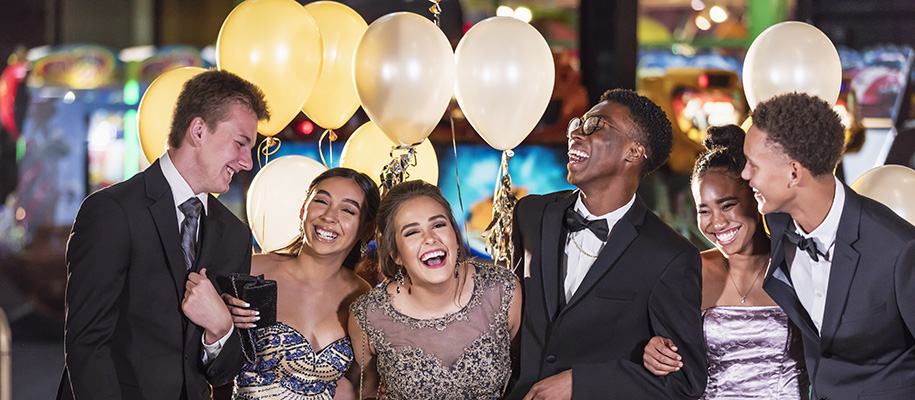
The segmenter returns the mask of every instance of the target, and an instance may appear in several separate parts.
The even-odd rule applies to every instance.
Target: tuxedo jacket
[[[802,332],[807,367],[815,399],[915,399],[915,248],[915,228],[882,204],[857,194],[845,186],[846,199],[840,219],[833,253],[821,331],[817,330],[806,310],[801,304],[791,283],[789,267],[785,259],[785,250],[792,245],[784,236],[786,229],[795,229],[790,215],[781,213],[766,215],[772,242],[772,261],[763,285],[764,289],[781,307]]]
[[[573,205],[579,194],[577,190],[525,197],[516,204],[513,218],[514,268],[523,274],[523,314],[520,337],[520,371],[508,398],[521,400],[534,383],[571,368],[573,379],[572,399],[696,399],[703,393],[707,378],[707,360],[701,322],[701,262],[698,250],[650,211],[639,197],[613,228],[607,242],[571,299],[564,302],[562,268],[567,231],[563,226],[564,212]],[[684,368],[661,378],[644,369],[642,362],[643,350],[649,339],[657,334],[671,339],[678,346]]]
[[[66,292],[65,369],[58,397],[62,399],[190,399],[210,399],[212,386],[228,383],[239,371],[243,358],[237,331],[230,336],[220,354],[204,367],[203,361],[202,328],[190,322],[181,309],[187,274],[181,247],[175,201],[157,160],[147,169],[128,180],[93,193],[82,202],[73,226],[67,248],[68,283]],[[207,214],[201,216],[198,238],[198,254],[195,269],[206,268],[208,277],[215,285],[233,272],[249,273],[251,256],[251,235],[247,227],[216,199],[209,195]]]

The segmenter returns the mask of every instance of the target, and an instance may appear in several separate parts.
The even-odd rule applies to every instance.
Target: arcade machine
[[[738,75],[734,72],[725,70],[692,68],[673,68],[668,70],[661,76],[651,76],[640,79],[639,91],[659,105],[667,114],[671,121],[674,135],[674,144],[668,164],[674,172],[689,173],[697,156],[703,149],[702,143],[705,137],[705,131],[711,125],[738,124],[745,119],[747,107],[743,95]]]

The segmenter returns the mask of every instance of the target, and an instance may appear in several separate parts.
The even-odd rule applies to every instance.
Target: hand
[[[254,323],[260,319],[259,315],[259,311],[250,309],[250,304],[249,304],[226,293],[223,293],[221,297],[227,306],[232,316],[233,322],[236,328],[247,329],[254,328],[255,324]]]
[[[679,371],[683,364],[681,361],[682,357],[676,352],[678,349],[670,339],[659,336],[654,336],[645,347],[643,355],[643,363],[644,367],[657,376],[663,376],[675,371]]]
[[[232,317],[219,295],[206,275],[205,267],[199,273],[191,272],[186,283],[186,290],[182,305],[182,309],[191,322],[205,329],[204,340],[205,344],[213,344],[223,337],[232,329]]]
[[[524,400],[557,399],[563,399],[561,400],[571,399],[572,393],[572,370],[567,370],[544,379],[534,384],[524,398]]]

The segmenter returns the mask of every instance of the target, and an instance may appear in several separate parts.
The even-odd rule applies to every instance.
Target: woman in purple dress
[[[705,145],[708,150],[697,159],[691,178],[691,186],[697,209],[697,224],[704,235],[715,247],[702,253],[702,271],[703,285],[702,311],[709,366],[707,387],[702,399],[808,399],[809,387],[799,332],[788,320],[787,316],[762,289],[762,283],[770,258],[769,242],[750,187],[739,175],[746,161],[742,151],[745,134],[736,124],[709,128]],[[676,373],[681,366],[676,346],[670,339],[656,336],[645,347],[643,365],[657,375]]]

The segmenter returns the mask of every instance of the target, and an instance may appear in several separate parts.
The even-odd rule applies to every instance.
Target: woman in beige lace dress
[[[361,367],[361,398],[376,398],[378,386],[383,385],[387,399],[497,399],[501,396],[510,374],[510,343],[519,328],[521,295],[519,282],[507,268],[465,260],[464,246],[450,206],[435,186],[421,181],[409,181],[396,186],[382,199],[377,220],[379,229],[378,248],[381,271],[388,280],[353,302],[349,323],[355,358],[354,366]]]

